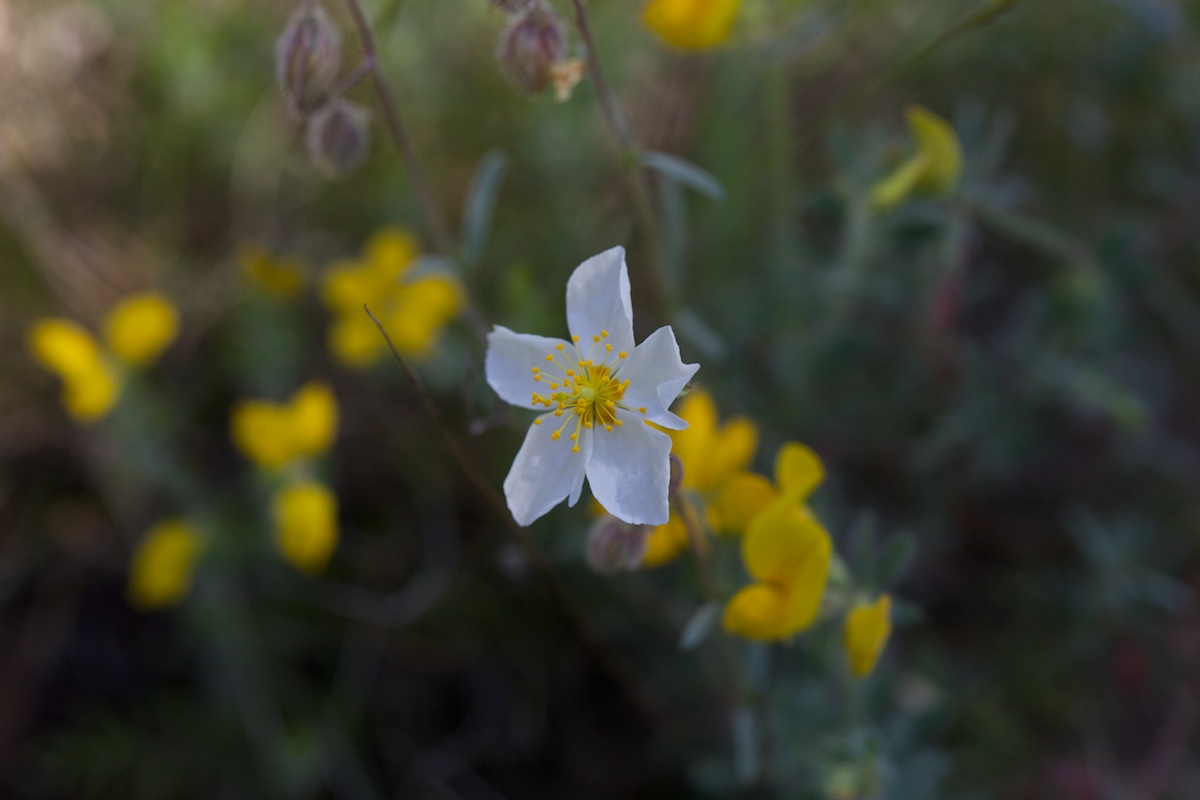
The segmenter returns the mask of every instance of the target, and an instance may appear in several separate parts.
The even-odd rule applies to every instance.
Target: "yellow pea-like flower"
[[[272,501],[272,514],[275,525],[275,540],[280,553],[288,562],[301,571],[315,573],[323,570],[336,547],[339,535],[337,498],[329,488],[313,481],[300,481],[284,488],[275,495]]]
[[[655,527],[647,534],[646,549],[641,562],[644,567],[655,567],[663,565],[672,561],[684,552],[689,547],[689,539],[686,526],[678,514],[672,511],[667,523]]]
[[[262,400],[249,400],[238,403],[232,412],[231,433],[235,445],[242,454],[260,466],[269,469],[280,469],[296,459],[317,456],[329,448],[336,434],[339,414],[336,399],[327,385],[319,382],[310,382],[297,391],[286,403],[278,404]]]
[[[747,570],[757,582],[740,590],[726,606],[722,622],[727,631],[758,640],[770,641],[787,638],[806,629],[815,621],[826,584],[832,552],[832,541],[823,527],[807,509],[796,505],[793,497],[785,493],[753,519],[742,540],[742,557]]]
[[[744,471],[753,459],[758,443],[758,428],[750,419],[738,417],[719,425],[716,407],[710,395],[702,389],[696,389],[686,396],[676,412],[688,423],[688,428],[680,431],[669,431],[673,441],[672,450],[683,466],[683,486],[705,494],[715,490],[736,473]]]
[[[192,525],[181,519],[168,519],[160,522],[149,530],[132,557],[127,592],[128,602],[134,607],[145,611],[176,605],[186,596],[192,584],[195,563],[202,548],[202,539]]]
[[[957,136],[948,121],[922,107],[913,105],[906,112],[910,130],[917,144],[917,151],[890,174],[873,186],[871,192],[872,203],[877,210],[888,211],[914,193],[950,194],[956,186],[962,171],[962,152]]]
[[[334,356],[346,366],[363,368],[375,362],[387,349],[386,343],[364,310],[365,304],[380,322],[399,352],[418,358],[428,355],[445,325],[460,314],[465,304],[465,293],[460,282],[449,276],[435,275],[406,279],[406,275],[419,255],[418,242],[409,232],[398,228],[386,228],[375,234],[365,245],[363,259],[338,261],[326,272],[321,289],[322,300],[334,315],[328,334],[328,345]]]
[[[730,38],[741,0],[652,0],[644,8],[642,14],[643,23],[668,44],[684,50],[702,50],[717,47]]]
[[[891,600],[889,594],[882,594],[874,603],[858,605],[850,611],[845,620],[844,643],[852,671],[856,677],[862,678],[873,671],[892,631],[891,615]]]
[[[104,353],[95,339],[86,329],[71,320],[60,318],[47,318],[38,321],[31,328],[28,335],[28,348],[35,360],[59,376],[62,382],[61,402],[69,414],[80,422],[89,423],[104,417],[115,405],[121,390],[121,379],[108,362]]]
[[[135,366],[144,366],[156,360],[161,354],[176,338],[179,330],[179,316],[176,307],[162,294],[155,292],[144,292],[127,297],[109,312],[104,324],[105,339],[110,350],[125,363]]]
[[[741,472],[733,475],[721,486],[709,507],[709,516],[713,529],[720,531],[744,531],[751,521],[768,506],[776,498],[776,490],[769,480],[759,474],[748,472]]]

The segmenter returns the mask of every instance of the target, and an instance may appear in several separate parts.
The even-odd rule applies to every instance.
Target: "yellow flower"
[[[741,0],[651,0],[644,9],[642,15],[643,23],[667,43],[684,50],[699,50],[712,48],[723,44],[730,36]]]
[[[723,626],[728,631],[754,640],[769,641],[785,639],[809,627],[816,618],[825,586],[832,552],[832,543],[827,532],[806,508],[797,505],[792,493],[784,493],[752,521],[742,540],[742,556],[747,570],[757,582],[738,591],[728,603],[723,616]]]
[[[272,512],[275,524],[275,535],[277,547],[285,559],[299,570],[312,573],[323,571],[338,542],[337,498],[327,487],[312,481],[300,481],[285,488],[276,494],[272,501]]]
[[[734,418],[719,427],[716,407],[712,399],[704,390],[696,389],[684,397],[677,414],[689,423],[685,430],[669,431],[673,441],[672,451],[683,465],[683,487],[705,494],[717,489],[734,474],[745,470],[754,457],[758,441],[758,427],[747,418]]]
[[[442,328],[461,311],[466,299],[461,284],[452,278],[435,274],[406,280],[406,275],[419,255],[418,243],[409,232],[389,227],[375,234],[367,244],[363,259],[337,262],[326,274],[322,284],[322,298],[334,315],[328,336],[329,346],[334,355],[347,366],[362,368],[371,364],[386,350],[387,345],[362,307],[366,304],[383,326],[400,352],[417,357],[426,356],[432,348]]]
[[[188,522],[178,519],[168,519],[158,523],[149,530],[132,557],[127,593],[128,601],[133,607],[148,610],[171,606],[180,603],[191,587],[195,562],[202,547],[202,538]]]
[[[883,211],[893,208],[913,193],[949,194],[955,189],[962,170],[962,154],[960,144],[952,127],[946,120],[919,106],[913,105],[906,110],[910,129],[917,142],[917,151],[890,174],[872,187],[871,200],[876,209]]]
[[[245,456],[260,466],[269,469],[279,469],[300,458],[317,456],[329,448],[336,433],[338,422],[338,408],[335,397],[327,385],[319,382],[309,382],[296,392],[287,403],[278,404],[262,400],[242,401],[235,406],[232,417],[231,430],[234,443]]]
[[[89,332],[73,321],[61,318],[47,318],[37,321],[31,328],[28,335],[28,347],[35,360],[59,376],[63,384],[61,400],[68,413],[81,422],[92,422],[106,415],[116,403],[120,393],[121,386],[119,377],[108,363],[102,350]]]
[[[662,525],[654,527],[647,536],[646,549],[642,559],[642,565],[646,567],[656,567],[670,562],[680,555],[689,545],[688,533],[685,525],[676,512],[672,510],[668,522]]]
[[[737,532],[744,530],[759,512],[763,511],[777,496],[785,493],[791,495],[795,502],[803,504],[811,493],[824,480],[824,468],[818,456],[808,447],[797,442],[787,442],[777,453],[775,468],[775,486],[762,476],[748,472],[738,472],[728,477],[714,494],[709,509],[709,519],[713,529]]]
[[[267,249],[257,244],[246,244],[238,252],[238,262],[243,274],[248,281],[264,293],[285,300],[290,300],[302,291],[307,281],[307,270],[303,261],[295,258],[281,258],[273,256]]]
[[[891,602],[889,594],[883,594],[874,603],[858,605],[847,615],[844,632],[844,642],[852,670],[856,677],[862,678],[872,672],[890,635],[892,628],[890,616]]]
[[[166,297],[156,292],[144,292],[127,297],[109,312],[104,324],[105,338],[109,348],[119,359],[133,366],[144,366],[156,360],[178,335],[179,323],[178,311]]]

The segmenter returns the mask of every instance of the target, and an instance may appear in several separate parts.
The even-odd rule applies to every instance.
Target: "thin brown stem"
[[[385,124],[407,168],[419,201],[422,207],[436,247],[441,253],[452,254],[455,250],[454,239],[435,195],[424,173],[412,141],[403,122],[395,96],[379,64],[374,37],[370,24],[358,0],[346,0],[347,6],[353,18],[360,37],[364,55],[364,62],[368,63],[382,108]]]
[[[651,260],[650,281],[651,305],[660,323],[666,320],[670,299],[666,270],[666,251],[655,208],[653,188],[640,162],[640,149],[627,118],[613,94],[599,58],[584,0],[573,0],[576,26],[587,52],[587,65],[597,98],[618,153],[619,161],[626,179]]]

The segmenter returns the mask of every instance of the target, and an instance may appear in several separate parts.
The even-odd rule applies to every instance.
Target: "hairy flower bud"
[[[320,108],[309,117],[306,139],[311,160],[323,172],[332,177],[344,175],[356,169],[363,161],[370,146],[369,125],[370,112],[366,108],[338,98]]]
[[[567,44],[563,27],[552,10],[542,2],[534,2],[513,18],[511,23],[502,36],[497,53],[497,57],[502,69],[510,80],[521,89],[530,93],[540,92],[550,84],[553,78],[553,66],[566,57]]]
[[[287,99],[289,110],[297,116],[306,115],[323,103],[338,74],[340,59],[340,32],[321,6],[306,1],[294,11],[276,44],[276,70],[278,82]]]
[[[605,515],[592,526],[587,539],[587,560],[592,569],[601,574],[613,574],[625,571],[634,571],[641,566],[647,545],[648,526],[632,525],[610,515]]]

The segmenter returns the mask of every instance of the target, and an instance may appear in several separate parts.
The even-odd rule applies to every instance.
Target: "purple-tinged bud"
[[[370,146],[369,125],[370,112],[365,108],[337,97],[313,113],[308,121],[306,140],[311,160],[323,172],[332,177],[344,175],[356,169],[363,161]]]
[[[277,80],[287,100],[289,111],[297,116],[304,116],[323,103],[338,76],[340,61],[340,32],[323,8],[310,1],[306,1],[294,11],[276,44],[276,66]]]
[[[516,14],[528,7],[538,0],[488,0],[489,4],[509,14]]]
[[[541,1],[533,3],[513,18],[501,38],[497,52],[497,57],[503,71],[514,84],[526,92],[535,93],[542,91],[551,83],[553,77],[552,66],[565,59],[567,48],[566,36],[561,24],[552,10]]]
[[[641,525],[631,525],[610,515],[606,515],[592,525],[588,536],[586,550],[588,563],[593,570],[599,573],[608,575],[636,570],[641,566],[647,545],[648,527]]]
[[[680,458],[672,452],[669,457],[669,465],[670,469],[668,497],[673,499],[677,494],[682,484],[684,476],[684,467]]]

